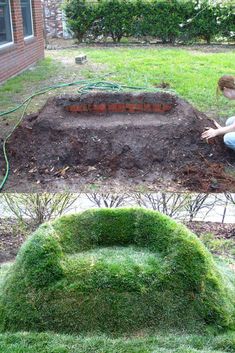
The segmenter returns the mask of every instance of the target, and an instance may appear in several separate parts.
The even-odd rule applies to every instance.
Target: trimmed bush
[[[89,31],[97,18],[97,6],[95,6],[91,3],[84,0],[66,0],[63,7],[65,14],[67,18],[67,25],[72,31],[80,43]]]
[[[199,2],[195,0],[152,0],[148,1],[140,0],[100,0],[96,2],[91,2],[87,0],[65,0],[64,10],[67,17],[68,25],[79,41],[85,40],[89,37],[94,39],[99,38],[105,40],[110,36],[114,42],[118,42],[124,37],[144,38],[145,37],[154,38],[165,43],[184,42],[204,40],[208,43],[213,39],[223,36],[229,39],[233,39],[234,33],[235,19],[234,6],[227,3],[223,4],[209,4],[208,0],[204,0]]]
[[[220,25],[221,31],[221,35],[229,40],[235,40],[235,5],[232,5],[232,2],[231,5],[227,5],[227,6],[221,9]]]
[[[186,16],[185,11],[186,5],[182,6],[180,2],[176,0],[168,1],[160,0],[154,0],[150,2],[146,2],[141,0],[138,0],[135,6],[136,19],[133,25],[132,35],[142,37],[146,36],[150,36],[153,38],[157,38],[164,43],[174,43],[180,35],[181,31],[180,24],[184,21]]]
[[[0,303],[0,330],[36,330],[34,331],[51,330],[58,332],[94,332],[119,333],[159,327],[164,328],[178,327],[185,330],[200,329],[206,325],[211,325],[217,328],[234,328],[234,289],[223,277],[216,265],[212,256],[195,235],[182,225],[157,212],[141,209],[98,209],[63,217],[41,226],[22,247],[14,265],[6,278]]]
[[[201,1],[201,6],[200,10],[193,10],[191,14],[192,21],[187,25],[187,30],[189,38],[196,40],[199,39],[205,40],[209,45],[211,41],[217,36],[221,34],[221,23],[220,21],[223,15],[227,12],[229,12],[227,7],[222,9],[221,4],[216,4],[212,6],[208,6],[208,0]]]
[[[123,36],[129,37],[131,33],[131,24],[133,20],[134,14],[134,5],[130,1],[122,0],[101,0],[99,4],[98,11],[98,16],[100,29],[100,33],[106,38],[111,35],[113,42],[120,42]]]

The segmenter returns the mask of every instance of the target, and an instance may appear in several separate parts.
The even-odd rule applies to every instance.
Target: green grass
[[[0,95],[1,99],[0,106],[0,112],[6,111],[10,109],[14,108],[35,92],[43,88],[52,84],[56,78],[59,72],[60,67],[60,63],[55,61],[50,58],[45,58],[44,60],[40,60],[36,65],[25,71],[19,75],[13,78],[8,80],[7,82],[0,86]],[[6,136],[12,127],[20,117],[23,110],[21,109],[9,115],[0,118],[0,124],[1,130],[0,137]],[[45,104],[45,96],[39,96],[33,102],[28,109],[27,112],[33,112],[38,111],[39,108]],[[46,97],[50,97],[48,93]]]
[[[214,254],[222,256],[226,258],[227,257],[235,258],[235,240],[232,238],[229,239],[217,238],[211,233],[207,233],[200,236],[201,241],[205,244],[208,249]]]
[[[1,288],[3,284],[5,276],[10,270],[11,266],[12,268],[12,263],[5,263],[1,265],[0,266],[0,294],[1,292]]]
[[[13,107],[34,92],[47,86],[61,82],[69,82],[84,78],[97,79],[108,74],[105,79],[112,81],[130,85],[147,86],[153,87],[164,81],[168,83],[173,90],[198,108],[214,117],[227,117],[234,114],[234,103],[221,96],[217,102],[215,92],[216,84],[219,77],[224,74],[235,74],[235,51],[231,50],[224,53],[214,53],[192,50],[168,48],[130,48],[92,48],[86,47],[82,49],[66,49],[46,52],[46,59],[39,62],[36,66],[16,77],[9,80],[0,87],[0,94],[1,98],[0,111],[4,111]],[[29,112],[37,111],[52,94],[65,93],[76,93],[76,87],[49,92],[45,95],[35,98],[28,109]],[[4,120],[11,124],[20,116],[18,112],[1,120],[3,128],[1,135],[5,134],[8,129],[5,125]],[[88,57],[88,63],[84,66],[74,64],[75,57],[83,51]]]
[[[106,336],[87,336],[65,335],[50,333],[34,333],[21,332],[13,334],[11,333],[0,334],[0,353],[223,353],[230,353],[235,352],[235,332],[217,336],[209,335],[196,335],[194,334],[188,335],[184,333],[170,333],[164,332],[151,336],[145,336],[140,332],[138,337],[124,337],[113,339]]]
[[[42,225],[23,246],[4,284],[0,304],[0,325],[2,330],[27,330],[46,331],[51,330],[64,333],[101,332],[117,335],[127,332],[132,333],[143,330],[168,329],[178,328],[191,332],[205,331],[210,327],[216,330],[234,328],[235,300],[234,273],[226,268],[227,276],[221,269],[222,264],[217,265],[212,256],[196,236],[185,227],[157,212],[135,208],[133,209],[99,209],[62,217],[53,222]]]
[[[235,51],[223,53],[207,53],[200,51],[177,49],[154,49],[150,48],[126,49],[127,48],[97,49],[87,48],[83,50],[88,57],[89,63],[99,63],[101,74],[110,73],[109,79],[115,81],[121,82],[128,85],[149,86],[157,85],[163,81],[168,83],[173,90],[184,98],[203,111],[226,116],[234,114],[234,102],[230,102],[222,96],[217,103],[215,92],[218,78],[224,74],[235,74]],[[78,51],[68,50],[56,52],[56,58],[61,59],[65,56],[72,59],[78,54]],[[89,67],[83,70],[83,74],[88,78],[93,78],[97,73],[97,68]]]
[[[30,95],[35,91],[40,89],[44,84],[48,85],[55,75],[58,74],[59,67],[59,63],[55,63],[51,58],[45,58],[44,60],[40,60],[37,65],[25,71],[19,75],[13,78],[8,80],[7,82],[0,86],[1,103],[0,110],[12,107],[21,102],[26,95]]]
[[[32,67],[21,74],[7,81],[1,88],[1,94],[8,92],[12,94],[20,93],[25,89],[25,85],[31,87],[32,84],[36,86],[39,84],[40,86],[43,81],[51,79],[57,72],[58,68],[57,69],[54,65],[53,60],[50,58],[45,58],[44,60],[40,60],[37,64],[37,65]]]

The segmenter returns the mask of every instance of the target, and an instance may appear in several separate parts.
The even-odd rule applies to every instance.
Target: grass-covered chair
[[[0,302],[0,326],[2,330],[50,330],[64,332],[105,332],[120,333],[152,328],[173,328],[177,327],[191,330],[206,325],[230,328],[234,326],[234,293],[217,268],[212,256],[195,235],[182,225],[157,212],[135,208],[133,209],[99,209],[62,217],[39,227],[22,247],[14,265],[5,281]]]

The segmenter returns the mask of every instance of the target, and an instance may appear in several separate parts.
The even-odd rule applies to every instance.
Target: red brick
[[[95,104],[92,106],[92,110],[95,112],[100,113],[105,113],[107,111],[107,107],[106,104],[102,103],[104,104]]]
[[[143,104],[132,103],[128,103],[127,105],[126,103],[126,111],[127,109],[130,113],[143,112]]]
[[[113,103],[109,103],[111,104],[107,104],[107,110],[108,112],[112,112],[116,113],[118,112],[122,112],[123,110],[122,111],[120,107],[118,107],[122,104]]]
[[[117,104],[116,112],[118,113],[121,112],[119,113],[124,112],[126,111],[125,104],[121,103],[122,104]]]
[[[83,106],[81,105],[73,105],[69,106],[66,106],[65,109],[66,110],[70,112],[83,112]]]
[[[20,0],[15,0],[10,2],[11,6],[12,18],[13,26],[14,48],[0,48],[0,82],[4,81],[8,78],[15,75],[33,64],[38,60],[44,57],[44,49],[43,26],[42,13],[41,0],[36,0],[32,1],[33,8],[33,12],[34,34],[35,40],[30,43],[25,43],[24,39],[23,30],[21,11]]]
[[[145,113],[146,112],[152,112],[153,107],[152,109],[152,107],[153,105],[149,103],[144,103],[143,108]]]
[[[99,103],[101,104],[90,104],[86,105],[82,104],[75,104],[66,106],[65,109],[70,112],[76,112],[80,113],[84,112],[105,113],[105,112],[116,113],[121,113],[125,112],[134,113],[140,112],[155,113],[160,113],[168,111],[172,109],[172,105],[168,104],[160,104],[162,103],[155,104],[143,103],[145,104],[137,103],[112,103],[108,104],[104,103]]]

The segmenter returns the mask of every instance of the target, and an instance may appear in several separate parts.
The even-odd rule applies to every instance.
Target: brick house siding
[[[21,0],[11,0],[10,2],[13,33],[12,32],[13,39],[13,43],[8,45],[0,45],[0,83],[17,74],[38,61],[40,59],[44,57],[44,47],[43,24],[42,7],[41,0],[31,0],[32,6],[33,30],[33,35],[26,38],[24,38],[23,22],[21,8]]]

